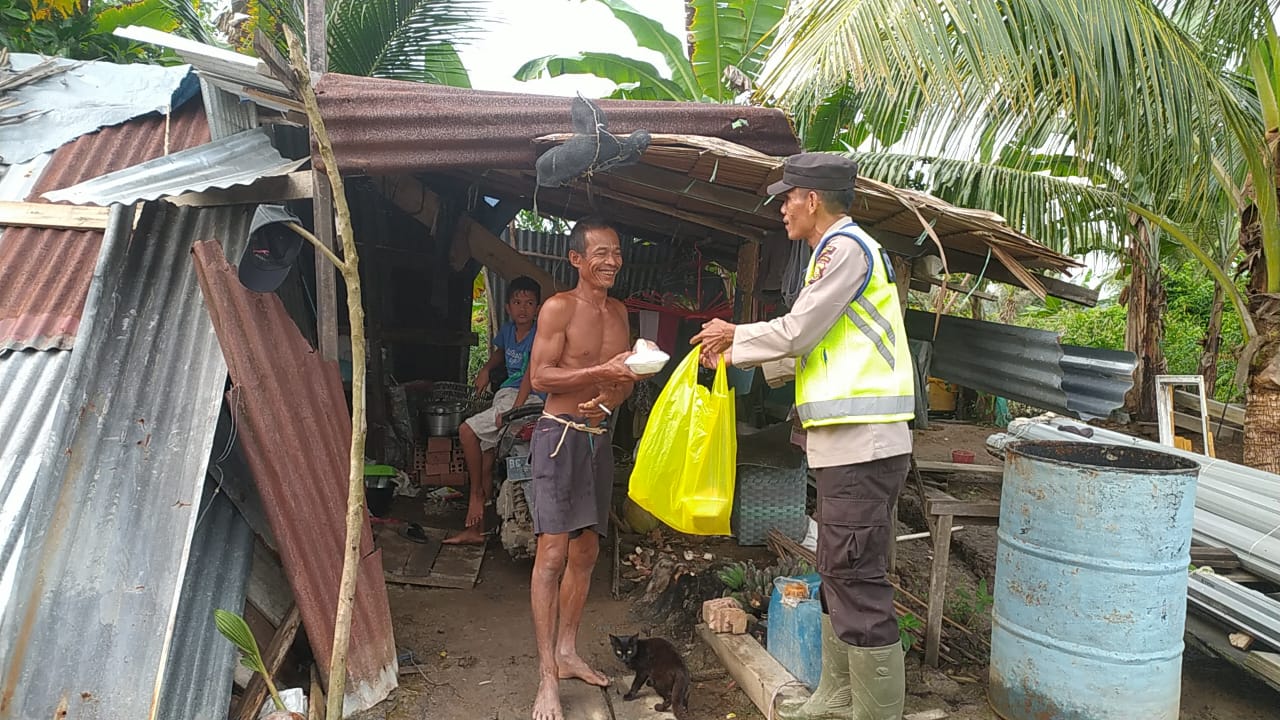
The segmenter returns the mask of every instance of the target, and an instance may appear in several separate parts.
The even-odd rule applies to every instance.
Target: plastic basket
[[[808,529],[808,518],[806,514],[807,484],[807,462],[796,468],[782,468],[751,464],[738,464],[735,485],[735,500],[731,522],[734,533],[740,545],[765,545],[769,531],[775,529],[796,542],[803,540]]]

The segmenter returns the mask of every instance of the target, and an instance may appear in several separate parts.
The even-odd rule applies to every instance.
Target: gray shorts
[[[527,489],[533,492],[533,526],[535,534],[567,534],[575,538],[584,530],[590,530],[603,537],[607,535],[613,489],[614,471],[611,431],[597,435],[569,428],[547,417],[541,417],[536,424],[530,446],[530,459],[532,478]],[[580,422],[585,420],[564,415],[564,418]]]

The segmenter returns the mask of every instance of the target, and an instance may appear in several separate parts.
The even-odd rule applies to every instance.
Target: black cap
[[[845,190],[854,188],[857,175],[857,163],[851,159],[840,155],[814,152],[806,152],[788,157],[784,163],[782,179],[768,186],[766,195],[780,195],[796,187],[818,190]]]
[[[261,293],[274,291],[286,278],[302,246],[303,238],[293,230],[287,227],[286,223],[301,223],[298,217],[280,205],[258,205],[250,226],[248,244],[239,264],[238,272],[239,280],[247,289]]]

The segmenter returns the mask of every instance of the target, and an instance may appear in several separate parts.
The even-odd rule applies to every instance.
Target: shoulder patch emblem
[[[828,242],[814,263],[814,271],[811,282],[816,281],[822,277],[833,258],[836,248]]]

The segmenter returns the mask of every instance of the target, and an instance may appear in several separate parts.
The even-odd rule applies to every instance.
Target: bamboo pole
[[[285,33],[295,80],[326,169],[334,200],[337,232],[341,241],[343,257],[339,259],[309,233],[303,233],[342,274],[347,290],[352,362],[352,431],[349,460],[349,485],[343,567],[339,589],[328,685],[326,718],[340,720],[343,716],[347,659],[355,597],[361,532],[364,518],[364,455],[366,435],[366,358],[364,321],[357,251],[343,182],[319,109],[307,64],[302,54],[297,37],[286,26]]]

